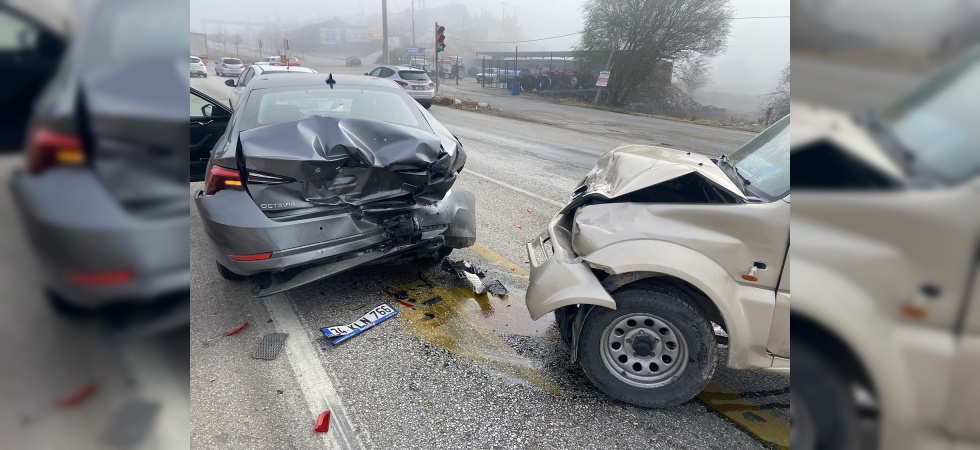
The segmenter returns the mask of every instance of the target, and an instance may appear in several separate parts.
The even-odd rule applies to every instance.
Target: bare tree
[[[701,55],[697,56],[677,65],[675,70],[677,78],[683,83],[688,94],[692,96],[699,90],[708,84],[710,80],[708,59]]]
[[[236,48],[236,57],[240,57],[239,50],[238,48],[240,44],[242,44],[244,40],[242,36],[241,35],[236,33],[236,34],[230,36],[229,39],[230,43],[234,44]]]
[[[577,49],[582,62],[594,69],[605,70],[607,61],[611,62],[609,83],[607,87],[609,104],[619,106],[624,104],[640,85],[655,73],[655,64],[660,60],[687,60],[697,53],[706,57],[714,56],[725,50],[731,19],[734,14],[727,0],[587,0],[582,7],[585,17],[584,31]]]
[[[788,62],[782,70],[780,80],[775,89],[764,96],[765,99],[759,108],[762,119],[763,125],[768,126],[790,113],[790,82],[791,76],[790,65]]]

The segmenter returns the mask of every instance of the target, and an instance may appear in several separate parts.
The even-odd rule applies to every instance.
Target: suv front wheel
[[[595,308],[586,318],[580,336],[579,358],[581,366],[592,383],[612,398],[641,407],[662,408],[682,404],[697,395],[710,381],[716,366],[716,344],[713,327],[703,311],[688,295],[673,287],[660,283],[640,286],[627,287],[613,294],[618,309]]]

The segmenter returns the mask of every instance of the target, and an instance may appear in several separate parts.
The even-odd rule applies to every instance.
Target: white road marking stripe
[[[325,410],[331,410],[331,423],[329,431],[320,436],[330,449],[363,448],[375,448],[365,431],[356,435],[339,396],[334,388],[334,380],[325,370],[311,343],[306,328],[302,323],[285,294],[277,294],[265,298],[264,303],[279,331],[289,333],[293,338],[287,341],[284,350],[298,382],[311,414],[308,426],[311,431],[317,416]],[[369,445],[364,444],[366,439]]]
[[[562,208],[567,205],[541,196],[493,178],[464,168],[463,171],[491,182],[518,192],[553,205],[560,208]]]

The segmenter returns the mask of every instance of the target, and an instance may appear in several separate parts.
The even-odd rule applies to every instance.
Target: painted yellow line
[[[509,271],[525,279],[524,281],[529,278],[529,274],[528,270],[521,266],[516,264],[485,246],[479,243],[475,243],[470,249],[488,261],[498,265],[507,271]]]
[[[757,405],[746,400],[712,380],[698,396],[699,399],[731,420],[750,433],[780,449],[790,449],[790,433],[789,424],[775,417]]]
[[[698,396],[699,399],[731,420],[748,432],[780,449],[790,449],[789,432],[789,424],[774,416],[759,406],[744,399],[712,380]],[[470,248],[476,253],[488,261],[498,265],[506,270],[518,275],[522,282],[527,283],[529,275],[527,270],[480,243],[476,243]]]

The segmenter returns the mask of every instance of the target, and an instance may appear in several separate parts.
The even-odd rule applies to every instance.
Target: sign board
[[[388,39],[388,43],[389,47],[395,48],[400,47],[400,37],[395,36],[397,37],[389,37]]]
[[[381,41],[383,37],[383,32],[382,27],[369,27],[368,29],[369,41]]]
[[[407,47],[406,55],[410,57],[415,56],[420,56],[424,57],[426,54],[425,48],[415,47]]]
[[[608,83],[610,72],[608,71],[601,71],[599,76],[596,82],[596,86],[599,87],[606,87]]]
[[[370,41],[370,34],[368,28],[347,28],[346,31],[346,42],[351,43],[361,43]]]
[[[335,45],[341,42],[341,29],[325,28],[320,28],[320,43],[324,45]]]
[[[285,50],[289,50],[289,44],[287,39],[284,39],[284,48]]]
[[[285,55],[281,55],[280,57],[280,61],[282,64],[286,64],[287,62],[287,57]]]

